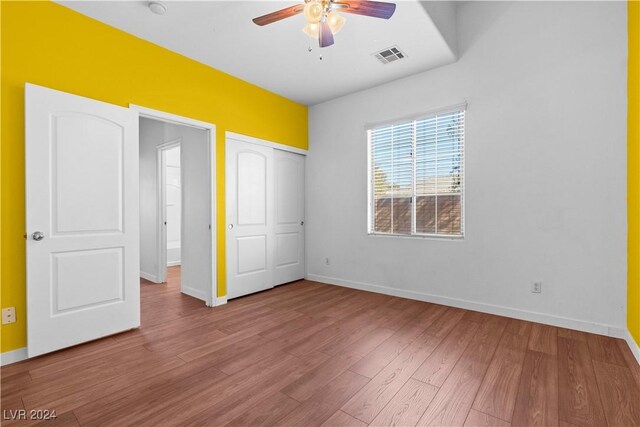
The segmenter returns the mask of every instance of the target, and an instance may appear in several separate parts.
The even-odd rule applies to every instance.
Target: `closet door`
[[[226,209],[227,230],[226,237],[227,295],[229,299],[271,288],[274,282],[273,269],[273,229],[274,217],[273,149],[228,138],[226,146]]]
[[[275,210],[275,242],[274,265],[274,286],[304,278],[305,272],[305,253],[304,248],[305,244],[304,221],[304,191],[305,163],[304,156],[279,150],[274,150]]]

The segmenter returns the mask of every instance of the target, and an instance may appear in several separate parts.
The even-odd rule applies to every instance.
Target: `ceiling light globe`
[[[304,15],[308,23],[317,23],[321,20],[323,13],[324,9],[323,5],[319,2],[315,1],[310,1],[305,5],[304,10]]]
[[[317,23],[307,23],[303,29],[302,31],[310,37],[313,38],[317,39],[319,36],[319,24]]]
[[[333,34],[338,33],[343,27],[346,20],[345,18],[336,12],[332,10],[327,16],[327,22]]]

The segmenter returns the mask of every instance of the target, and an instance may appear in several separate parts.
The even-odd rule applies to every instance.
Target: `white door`
[[[226,146],[226,211],[227,231],[226,235],[227,295],[229,299],[266,289],[273,288],[273,199],[273,149],[228,138]]]
[[[166,227],[166,266],[175,266],[180,265],[181,259],[181,226],[182,202],[181,179],[181,153],[180,144],[171,148],[162,151],[162,166],[164,174],[163,178],[164,204],[164,221],[163,223]]]
[[[182,216],[181,249],[182,253],[181,264],[181,291],[186,294],[202,300],[211,306],[211,276],[212,272],[211,211],[213,204],[212,199],[213,191],[211,187],[209,160],[211,156],[209,151],[208,132],[204,130],[183,126],[177,126],[177,131],[182,137],[181,151],[182,193]]]
[[[33,85],[26,84],[26,220],[28,353],[31,357],[137,327],[140,323],[139,286],[138,113],[129,109]]]
[[[275,149],[274,154],[275,184],[275,238],[274,275],[275,285],[286,283],[304,278],[305,273],[304,264],[304,181],[305,174],[304,169],[304,156],[297,154]]]

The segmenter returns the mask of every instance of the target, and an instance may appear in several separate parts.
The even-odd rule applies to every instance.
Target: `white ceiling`
[[[253,24],[252,18],[301,2],[289,1],[166,1],[168,11],[163,16],[150,13],[146,1],[57,1],[63,5],[115,27],[303,104],[311,105],[413,74],[455,61],[455,47],[450,47],[446,40],[452,28],[442,28],[449,23],[436,22],[441,14],[431,12],[431,6],[424,6],[418,1],[400,0],[393,17],[389,21],[344,13],[347,21],[342,31],[335,36],[335,45],[319,50],[316,40],[308,38],[301,30],[305,23],[303,15],[299,15],[262,27]],[[375,52],[397,44],[406,54],[408,58],[384,65],[371,55]],[[438,28],[444,29],[443,36]]]

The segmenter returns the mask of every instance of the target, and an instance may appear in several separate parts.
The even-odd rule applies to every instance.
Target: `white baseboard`
[[[23,347],[18,349],[6,352],[0,354],[0,366],[3,366],[14,363],[24,360],[28,358],[27,347]]]
[[[638,362],[640,365],[640,346],[634,339],[629,331],[626,331],[626,336],[624,337],[631,351]]]
[[[603,335],[626,339],[628,333],[626,329],[618,328],[613,326],[536,312],[454,298],[447,297],[371,284],[313,274],[308,274],[307,279],[313,281],[378,293],[466,309],[545,324]]]
[[[157,276],[146,272],[140,271],[140,277],[154,283],[161,283]]]
[[[218,306],[227,304],[227,296],[222,296],[224,297],[216,297],[215,300],[214,306]]]
[[[170,267],[177,266],[181,265],[181,261],[177,260],[179,261],[168,261],[167,263],[167,267]]]

